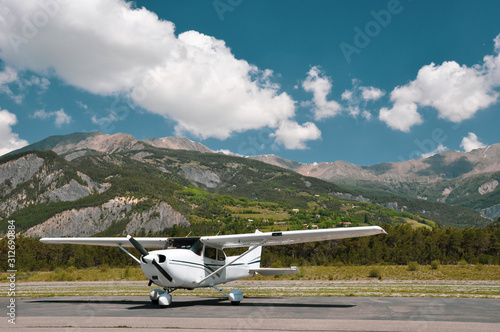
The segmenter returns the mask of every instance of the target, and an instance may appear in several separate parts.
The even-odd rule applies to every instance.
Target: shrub
[[[416,271],[418,270],[420,266],[418,262],[414,261],[413,261],[408,264],[408,270],[411,271]]]
[[[380,269],[376,267],[372,268],[369,272],[369,275],[367,275],[371,278],[381,278],[382,275]]]
[[[463,259],[458,262],[458,266],[462,268],[466,267],[468,264],[468,262],[464,259]]]
[[[439,270],[440,265],[440,261],[438,260],[433,260],[431,263],[431,269],[437,270],[438,268]]]
[[[57,273],[55,272],[54,271],[50,277],[51,280],[56,281],[75,281],[76,279],[74,276],[69,273],[65,272],[67,271],[63,271]]]

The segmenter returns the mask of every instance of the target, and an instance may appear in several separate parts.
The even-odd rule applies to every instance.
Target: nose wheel
[[[171,289],[154,289],[150,292],[149,296],[152,303],[161,307],[169,307],[172,302],[172,296],[170,293],[177,289],[175,288]]]

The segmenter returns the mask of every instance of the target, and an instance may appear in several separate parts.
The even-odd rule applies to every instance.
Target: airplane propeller
[[[173,280],[166,270],[164,270],[162,266],[155,260],[156,255],[152,254],[148,254],[150,253],[136,240],[131,236],[127,234],[127,237],[129,241],[143,256],[143,261],[147,263],[151,262],[157,269],[168,281],[172,281]]]

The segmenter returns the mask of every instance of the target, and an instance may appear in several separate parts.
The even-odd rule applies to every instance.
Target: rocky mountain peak
[[[197,142],[192,141],[189,139],[182,137],[164,137],[162,138],[144,139],[140,141],[158,148],[181,150],[189,150],[201,152],[206,153],[212,153],[213,151],[207,147]]]
[[[211,153],[213,151],[200,143],[194,142],[186,138],[180,137],[168,137],[139,140],[131,135],[123,133],[118,133],[110,135],[98,131],[89,133],[76,133],[60,136],[51,136],[41,141],[12,152],[9,154],[14,154],[30,150],[51,150],[60,155],[65,155],[65,160],[71,160],[85,155],[90,151],[96,151],[107,154],[128,151],[136,151],[141,150],[148,146],[153,146],[158,148],[199,151],[205,153]]]

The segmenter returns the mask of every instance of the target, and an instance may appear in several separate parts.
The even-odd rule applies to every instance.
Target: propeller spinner
[[[143,256],[143,257],[142,261],[147,263],[151,262],[151,264],[155,266],[160,273],[169,281],[171,282],[173,280],[172,278],[164,268],[157,262],[155,258],[158,257],[154,254],[151,254],[136,240],[131,236],[127,234],[127,237],[129,241]]]

